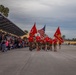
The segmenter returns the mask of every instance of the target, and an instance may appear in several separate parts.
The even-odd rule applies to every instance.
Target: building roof
[[[21,36],[25,35],[25,32],[22,30],[17,26],[5,17],[1,14],[0,15],[0,29],[2,29],[2,30],[7,32],[10,33],[15,34],[13,35]]]

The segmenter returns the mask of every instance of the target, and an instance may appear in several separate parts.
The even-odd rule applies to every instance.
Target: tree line
[[[65,34],[64,36],[63,34],[62,37],[64,40],[71,41],[76,41],[76,38],[71,38],[73,39],[66,38]]]
[[[7,17],[8,17],[9,12],[9,8],[2,5],[0,5],[0,13]]]

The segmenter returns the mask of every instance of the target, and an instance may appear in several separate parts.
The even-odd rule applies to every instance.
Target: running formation
[[[54,49],[51,47],[55,47],[54,48],[55,53],[57,50],[57,45],[58,43],[60,48],[61,44],[57,42],[59,41],[55,38],[54,39],[50,38],[46,35],[44,36],[46,37],[41,38],[39,35],[35,36],[30,35],[28,39],[29,41],[29,49],[31,52],[34,48],[35,49],[38,51],[43,50],[48,51],[46,50],[52,51]]]

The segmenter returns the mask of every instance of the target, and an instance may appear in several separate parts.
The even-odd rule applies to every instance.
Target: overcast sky
[[[40,29],[44,27],[45,24],[46,26],[46,31],[45,31],[47,35],[50,35],[48,36],[53,37],[54,34],[58,26],[60,26],[61,31],[62,35],[65,35],[67,39],[68,38],[76,38],[76,0],[0,0],[0,6],[1,4],[4,5],[6,7],[8,7],[10,11],[8,19],[10,20],[19,27],[23,30],[28,30],[29,32],[34,24],[35,21],[36,23],[37,30],[38,29]]]

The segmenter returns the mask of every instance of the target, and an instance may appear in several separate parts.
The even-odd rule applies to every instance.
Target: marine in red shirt
[[[57,39],[55,38],[53,39],[54,51],[57,51]]]
[[[41,49],[45,50],[45,42],[43,37],[40,42],[41,44]]]
[[[45,47],[46,50],[49,50],[50,49],[49,44],[49,37],[47,36],[45,36],[44,40],[46,44]]]
[[[41,42],[41,38],[38,34],[36,37],[37,47],[37,51],[39,51],[41,47],[41,45],[40,40]]]
[[[49,40],[50,49],[52,52],[52,45],[53,41],[50,37]]]
[[[29,43],[29,49],[31,52],[33,48],[32,45],[33,47],[33,43],[34,39],[33,36],[30,35],[28,39]]]

